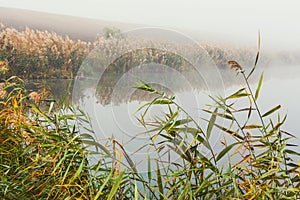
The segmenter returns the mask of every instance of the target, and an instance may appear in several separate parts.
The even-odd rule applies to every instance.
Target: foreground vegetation
[[[281,129],[287,117],[280,117],[279,113],[276,118],[270,116],[280,109],[280,104],[267,111],[261,111],[257,102],[262,84],[263,78],[262,74],[256,89],[250,88],[249,79],[254,71],[257,63],[257,59],[254,68],[248,73],[235,61],[227,62],[245,79],[245,87],[226,97],[211,97],[214,104],[208,105],[208,109],[202,110],[211,115],[209,119],[203,118],[207,123],[207,127],[201,127],[197,120],[187,113],[175,100],[174,96],[169,97],[153,88],[146,83],[142,83],[138,88],[159,95],[153,101],[145,105],[146,109],[141,116],[141,122],[146,127],[155,127],[149,131],[155,133],[151,138],[156,151],[160,152],[167,147],[180,156],[181,160],[170,162],[167,168],[165,162],[158,160],[156,170],[157,176],[156,180],[160,199],[288,199],[300,199],[300,166],[299,159],[300,153],[291,149],[297,145],[289,142],[295,136]],[[168,108],[164,118],[155,118],[149,121],[143,120],[150,107],[157,104]],[[214,149],[213,145],[216,137],[213,129],[217,129],[224,133],[219,142],[223,145],[219,151]],[[157,137],[163,137],[163,142],[155,143]],[[241,102],[249,102],[247,107],[242,106]],[[223,125],[219,122],[223,119]],[[210,152],[205,154],[202,152]]]
[[[107,140],[106,145],[102,145],[94,141],[92,128],[88,117],[83,111],[69,104],[68,96],[55,101],[43,86],[37,91],[29,91],[25,88],[26,83],[17,77],[13,77],[1,83],[0,92],[0,197],[6,199],[164,199],[300,199],[300,173],[299,154],[292,149],[296,145],[290,143],[290,139],[296,137],[282,129],[286,116],[271,117],[280,110],[280,104],[267,111],[261,111],[257,102],[263,80],[262,74],[255,90],[249,86],[249,79],[255,71],[259,53],[254,66],[248,73],[235,60],[228,63],[245,79],[245,86],[236,92],[225,97],[211,97],[213,103],[203,110],[210,117],[202,119],[207,123],[206,127],[201,126],[198,121],[187,113],[176,101],[175,96],[169,96],[153,88],[146,83],[140,82],[136,88],[155,94],[156,98],[139,109],[141,116],[139,120],[149,130],[143,134],[152,134],[150,144],[161,157],[155,161],[155,167],[149,160],[146,174],[140,173],[122,145],[113,138]],[[150,119],[144,118],[154,104],[167,108],[167,112],[161,117]],[[216,130],[220,130],[225,135],[218,142],[223,145],[220,150],[213,149],[212,138],[216,134]],[[178,156],[177,160],[164,161],[163,156],[168,150]],[[239,101],[246,102],[248,106],[239,107]],[[98,162],[91,162],[92,155],[97,156]],[[202,149],[206,150],[207,154],[203,153]]]

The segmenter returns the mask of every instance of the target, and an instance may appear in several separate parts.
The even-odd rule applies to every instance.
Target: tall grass
[[[78,40],[77,41],[71,40],[68,36],[64,37],[53,32],[35,30],[27,28],[23,31],[18,31],[13,28],[6,28],[4,26],[0,32],[0,60],[8,62],[7,65],[8,70],[6,78],[13,75],[17,75],[24,78],[68,78],[72,77],[72,73],[75,74],[80,66],[83,60],[89,52],[91,47],[90,43]]]
[[[260,110],[258,99],[262,88],[263,73],[260,77],[257,87],[253,88],[249,83],[249,78],[254,75],[259,56],[258,52],[253,68],[248,72],[235,61],[228,62],[245,81],[245,86],[232,94],[224,97],[211,97],[212,102],[203,112],[208,113],[209,117],[203,119],[207,126],[202,126],[199,120],[190,115],[182,106],[177,103],[175,96],[168,96],[147,84],[140,81],[137,89],[153,93],[157,98],[138,109],[141,114],[140,121],[147,129],[146,134],[151,133],[151,145],[160,156],[157,160],[154,167],[149,156],[148,170],[145,174],[137,170],[136,165],[121,144],[113,138],[107,139],[105,145],[97,143],[94,139],[89,117],[77,107],[73,107],[69,102],[68,95],[55,101],[43,86],[37,91],[27,91],[23,80],[13,76],[0,84],[0,197],[4,199],[188,199],[300,199],[300,176],[299,153],[293,150],[294,145],[289,140],[296,136],[281,129],[287,117],[279,114],[280,105],[275,106],[269,110]],[[154,105],[168,108],[163,117],[144,118]],[[225,136],[219,141],[222,145],[222,149],[214,149],[212,142],[216,136],[216,130],[220,130]],[[177,155],[178,159],[165,161],[163,155],[166,149]],[[247,102],[247,106],[240,107],[239,101]],[[96,161],[91,159],[95,155]],[[219,120],[225,121],[222,125]]]
[[[63,78],[74,78],[79,68],[86,57],[95,49],[101,50],[101,55],[95,60],[101,64],[106,57],[111,57],[119,53],[121,49],[126,50],[128,54],[125,54],[110,66],[103,66],[109,70],[116,72],[124,72],[129,70],[132,65],[140,65],[153,62],[163,64],[168,66],[172,65],[175,68],[181,70],[189,70],[188,63],[178,56],[165,51],[160,51],[151,48],[142,50],[132,51],[133,47],[149,46],[149,40],[139,38],[139,44],[137,45],[136,39],[129,40],[126,36],[121,34],[120,30],[108,28],[104,29],[104,34],[93,42],[89,42],[71,39],[67,36],[63,36],[53,32],[35,30],[27,28],[21,32],[13,28],[6,27],[0,23],[0,68],[4,66],[7,70],[5,76],[0,73],[0,77],[8,78],[13,75],[28,79]],[[223,68],[226,66],[226,61],[233,58],[237,59],[244,64],[249,65],[255,51],[247,49],[227,47],[200,43],[199,45],[203,47],[209,54],[218,67]],[[171,48],[176,52],[176,48],[186,52],[195,52],[188,46],[177,45]],[[91,76],[100,70],[96,69],[90,69],[84,72],[86,76]],[[264,63],[268,60],[264,58]]]
[[[103,158],[110,156],[110,152],[103,146],[94,142],[92,129],[88,126],[89,120],[85,113],[72,107],[68,102],[68,97],[63,98],[59,101],[53,100],[46,91],[42,88],[38,91],[26,91],[25,84],[21,79],[14,77],[1,84],[0,95],[0,195],[1,199],[105,199],[109,196],[112,197],[116,192],[116,184],[121,185],[120,180],[125,183],[126,177],[124,174],[115,172]],[[99,163],[89,164],[89,157],[93,152],[98,154]],[[117,195],[122,197],[122,192]],[[122,190],[118,186],[117,189]]]
[[[202,110],[210,114],[210,118],[201,119],[208,123],[206,127],[201,127],[199,121],[187,113],[176,101],[174,96],[168,96],[164,93],[156,90],[146,83],[141,82],[137,88],[158,95],[155,99],[141,108],[141,121],[144,126],[153,129],[148,131],[154,133],[152,140],[157,152],[161,152],[163,148],[170,149],[181,158],[174,161],[169,161],[168,166],[163,159],[158,159],[156,169],[157,173],[156,180],[156,194],[161,199],[296,199],[300,198],[299,153],[293,150],[294,144],[290,143],[290,139],[296,136],[281,129],[287,117],[281,117],[278,111],[281,106],[277,105],[266,111],[262,111],[258,104],[258,100],[263,80],[263,74],[261,74],[257,87],[253,89],[248,82],[255,70],[259,55],[258,52],[254,66],[248,73],[235,61],[229,61],[231,68],[237,70],[238,75],[242,76],[245,82],[245,86],[234,93],[225,97],[211,97],[213,104]],[[164,117],[155,117],[152,121],[144,119],[150,107],[156,105],[168,107]],[[213,146],[216,130],[221,130],[224,134],[218,142],[223,145],[221,149],[214,149]],[[203,148],[207,150],[208,154],[203,154]],[[220,119],[225,121],[223,125],[219,123]],[[154,142],[162,137],[163,141]],[[277,113],[277,118],[271,116]],[[246,101],[249,106],[244,106]],[[239,104],[240,100],[244,104]]]

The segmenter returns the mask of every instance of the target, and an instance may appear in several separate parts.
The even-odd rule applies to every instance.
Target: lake
[[[87,112],[91,118],[96,140],[106,146],[108,139],[114,137],[124,148],[136,164],[139,170],[146,170],[147,158],[149,154],[154,159],[158,157],[153,150],[149,146],[153,133],[143,134],[147,129],[140,124],[138,120],[141,116],[141,112],[136,112],[141,106],[157,97],[147,92],[136,90],[135,82],[142,80],[150,84],[154,87],[176,97],[175,99],[200,125],[203,130],[206,130],[207,123],[200,118],[208,119],[211,116],[201,110],[209,108],[205,104],[213,104],[208,95],[217,96],[227,96],[244,86],[240,75],[236,76],[236,72],[229,69],[220,69],[217,75],[222,77],[223,84],[219,85],[218,80],[216,85],[207,85],[206,79],[215,77],[209,72],[202,73],[207,77],[196,80],[193,74],[188,73],[184,74],[173,71],[157,71],[160,66],[152,65],[156,71],[146,70],[146,71],[141,68],[134,69],[124,74],[108,73],[101,77],[102,80],[76,80],[73,86],[73,94],[72,101],[80,106],[83,110]],[[258,101],[262,114],[277,105],[281,105],[280,115],[283,117],[287,114],[287,120],[283,127],[284,130],[295,135],[298,139],[292,139],[292,144],[299,144],[298,121],[300,109],[299,101],[300,97],[300,91],[298,87],[300,84],[300,66],[272,66],[260,69],[253,74],[253,79],[250,79],[252,90],[256,89],[257,82],[261,72],[264,71],[264,81]],[[166,106],[152,106],[145,118],[152,119],[157,116],[162,117],[167,110]],[[63,85],[69,82],[65,80],[55,81],[47,81],[53,89],[55,95],[58,96],[65,92]],[[220,142],[225,134],[214,127],[211,142],[217,151],[222,146]],[[242,101],[237,103],[242,107],[246,102]],[[221,124],[227,124],[221,120],[216,120]],[[253,123],[258,122],[256,118],[252,118]],[[300,147],[295,147],[296,151],[300,152]],[[208,153],[203,147],[202,153]],[[177,158],[171,156],[172,160]],[[277,115],[272,118],[276,119]]]

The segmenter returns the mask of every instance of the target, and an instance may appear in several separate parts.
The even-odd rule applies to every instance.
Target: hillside
[[[25,29],[26,27],[43,31],[48,30],[46,31],[55,32],[60,35],[68,35],[72,39],[78,39],[86,41],[94,41],[97,37],[97,36],[102,34],[104,28],[109,27],[117,27],[122,30],[125,30],[137,27],[137,25],[106,21],[102,20],[85,18],[63,15],[52,14],[41,12],[32,11],[12,8],[8,8],[0,7],[0,23],[1,23],[8,27],[12,27],[20,31]]]
[[[118,30],[125,31],[144,26],[134,24],[113,22],[101,20],[54,14],[18,9],[0,7],[0,60],[9,62],[10,75],[14,74],[26,78],[49,78],[58,77],[72,78],[72,73],[75,74],[82,61],[89,52],[96,47],[107,42],[99,37],[106,33],[104,29],[114,27]],[[199,43],[208,53],[217,66],[223,68],[227,67],[227,60],[237,60],[243,67],[250,67],[253,65],[257,49],[254,44],[252,47],[242,47],[229,44],[226,45],[217,43],[213,43],[202,40]],[[260,57],[260,64],[265,65],[287,65],[300,63],[300,58],[298,52],[269,52],[263,51]],[[144,29],[142,36],[148,38],[153,36],[153,33]],[[159,32],[161,38],[167,38],[171,36]],[[38,70],[41,74],[35,73],[36,77],[32,77],[32,71]],[[112,50],[114,46],[108,45],[108,53]],[[42,45],[45,45],[52,50],[43,49]],[[8,53],[7,49],[14,49]],[[197,35],[200,39],[201,34]]]

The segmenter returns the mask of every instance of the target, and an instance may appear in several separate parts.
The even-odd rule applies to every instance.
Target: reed
[[[70,40],[69,36],[63,37],[53,32],[34,30],[27,28],[23,31],[18,31],[13,28],[2,28],[0,35],[0,60],[8,62],[8,72],[6,78],[15,75],[25,78],[61,78],[71,77],[70,72],[76,73],[86,55],[88,54],[91,44],[87,42]]]
[[[164,93],[156,90],[146,83],[140,81],[137,88],[158,95],[154,100],[141,107],[141,123],[149,129],[145,134],[152,133],[152,144],[158,152],[162,152],[156,168],[157,174],[156,178],[151,180],[148,184],[157,183],[151,188],[156,188],[154,192],[159,199],[299,199],[300,195],[299,162],[299,153],[292,149],[298,145],[290,143],[290,139],[296,136],[282,129],[286,116],[281,117],[278,112],[281,106],[277,105],[271,109],[266,111],[261,110],[257,101],[261,90],[263,79],[262,73],[256,88],[252,88],[249,83],[249,78],[254,74],[259,56],[258,51],[254,66],[248,73],[235,61],[229,61],[230,67],[243,77],[246,86],[225,97],[211,97],[213,103],[209,105],[207,109],[202,110],[211,117],[201,119],[208,123],[206,127],[201,127],[198,121],[186,112],[176,101],[175,96],[168,96]],[[144,117],[155,104],[167,108],[164,117],[156,117],[146,121]],[[174,162],[169,161],[168,165],[165,164],[162,149],[170,149],[181,158]],[[224,133],[219,142],[223,146],[219,151],[211,147],[216,129]],[[208,154],[203,154],[203,148],[207,150]],[[220,119],[224,121],[223,125],[219,123]]]
[[[116,184],[121,185],[120,180],[125,181],[127,177],[120,173],[117,173],[106,163],[105,158],[110,154],[106,147],[96,143],[93,138],[93,133],[89,125],[89,119],[84,112],[71,106],[67,96],[57,100],[52,99],[50,94],[42,87],[37,91],[27,91],[25,88],[25,82],[16,77],[12,77],[4,82],[1,86],[0,93],[0,180],[0,198],[5,199],[105,199],[109,196],[114,196]],[[99,162],[94,164],[89,164],[89,156],[96,153],[99,158]]]
[[[23,31],[19,31],[13,28],[6,27],[0,23],[0,69],[5,63],[6,75],[0,74],[1,77],[8,78],[14,75],[27,79],[62,78],[67,79],[74,78],[79,68],[87,56],[94,51],[101,50],[101,54],[94,60],[100,64],[105,63],[105,57],[112,57],[119,54],[121,49],[128,52],[109,65],[91,69],[84,71],[85,76],[91,76],[99,71],[104,69],[118,73],[122,73],[128,71],[132,65],[136,66],[153,62],[165,65],[170,66],[181,71],[186,71],[190,69],[190,64],[179,56],[167,51],[148,48],[141,50],[133,51],[131,50],[143,46],[153,46],[149,40],[139,38],[139,44],[137,44],[135,39],[131,40],[121,33],[119,29],[113,28],[108,28],[104,29],[104,35],[99,37],[93,43],[71,39],[67,36],[63,36],[53,32],[35,30],[27,28]],[[224,68],[226,65],[226,61],[233,58],[237,59],[248,67],[255,51],[243,48],[235,48],[203,43],[198,44],[206,51],[219,68]],[[193,47],[180,45],[176,45],[171,48],[175,53],[179,51],[188,54],[193,51]],[[269,60],[265,57],[263,60],[264,63]],[[163,43],[161,40],[155,43]],[[198,57],[207,55],[195,55]]]
[[[135,164],[120,142],[110,137],[104,145],[94,140],[94,133],[88,116],[79,108],[72,105],[67,94],[56,101],[43,86],[37,85],[38,90],[30,91],[26,89],[26,82],[14,76],[0,83],[0,197],[4,199],[161,199],[300,199],[300,176],[299,153],[293,150],[294,145],[289,141],[294,135],[282,129],[286,117],[279,114],[280,104],[266,111],[260,109],[258,99],[263,85],[263,75],[262,73],[256,87],[252,89],[248,80],[255,74],[260,52],[258,51],[253,68],[249,69],[232,60],[227,63],[244,79],[245,86],[233,93],[224,97],[211,97],[212,103],[202,111],[210,116],[201,120],[207,123],[203,126],[177,103],[175,96],[169,96],[143,82],[138,82],[137,89],[151,93],[156,96],[152,101],[142,106],[137,112],[141,114],[139,120],[147,129],[144,134],[151,134],[151,146],[160,156],[153,167],[149,157],[147,175],[138,171]],[[43,33],[26,30],[21,37],[15,37],[22,33],[9,29],[4,29],[12,39],[7,41],[7,34],[1,35],[6,47],[11,47],[11,41],[17,41],[26,38],[33,44],[36,38],[51,39],[50,44],[64,42],[74,44],[71,40],[61,38],[51,33],[45,38]],[[12,66],[8,57],[17,53],[18,43],[14,43],[13,48],[2,51],[2,71],[7,64]],[[163,107],[167,110],[163,117],[145,118],[153,105]],[[218,150],[213,148],[212,139],[218,129],[225,135],[219,142],[222,148]],[[165,160],[164,155],[168,150],[179,157],[175,160]],[[93,156],[97,158],[97,162],[92,161]],[[222,125],[219,120],[225,121]],[[54,46],[52,51],[56,52]],[[203,153],[204,148],[207,153]]]

